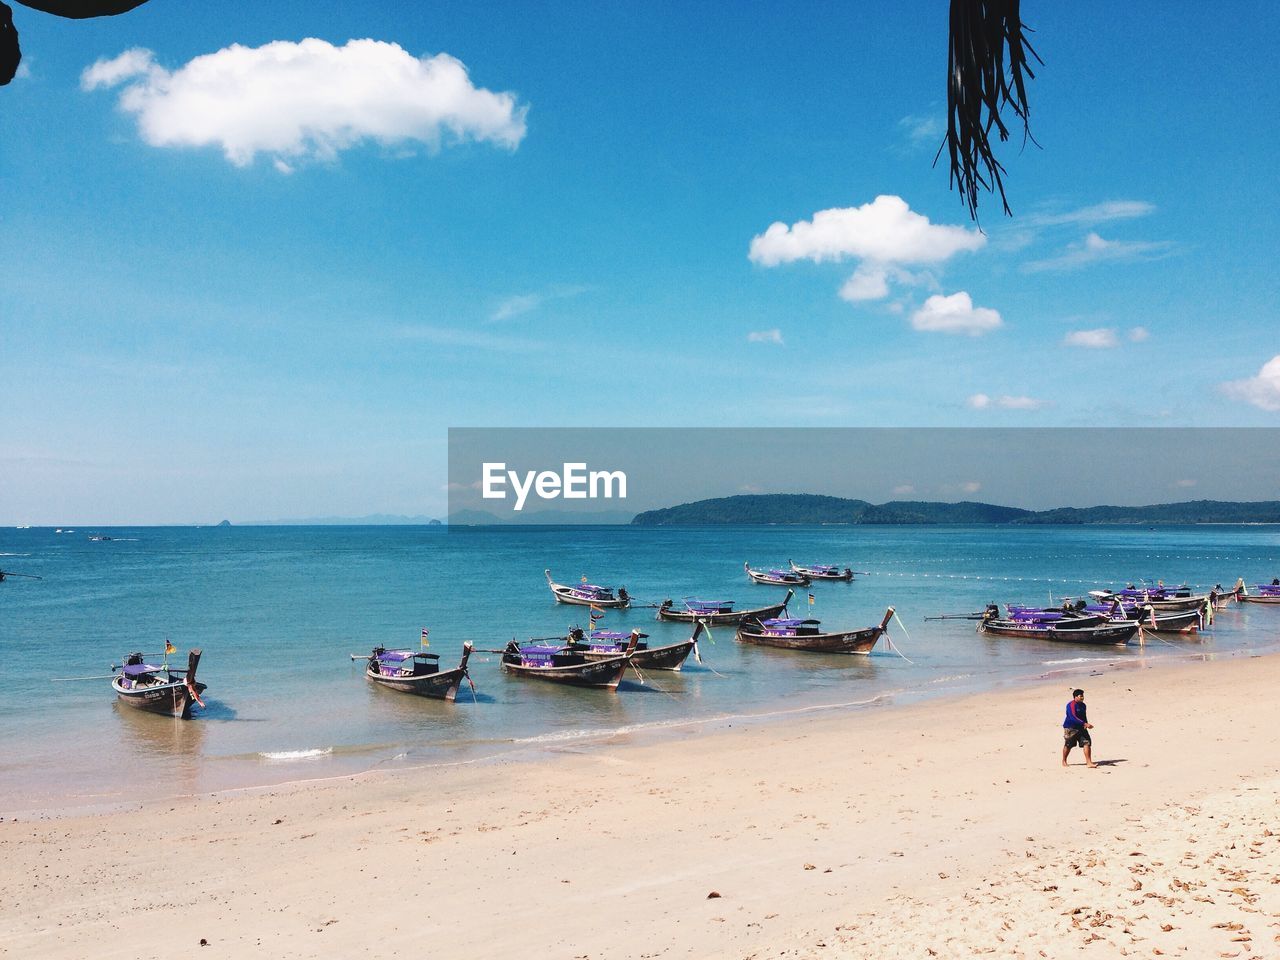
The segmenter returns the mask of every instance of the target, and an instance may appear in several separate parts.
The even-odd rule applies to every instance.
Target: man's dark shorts
[[[1068,748],[1091,746],[1091,739],[1087,729],[1081,727],[1079,728],[1064,728],[1064,743]]]

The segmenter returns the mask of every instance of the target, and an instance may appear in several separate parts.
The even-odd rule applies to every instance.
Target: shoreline
[[[310,776],[300,769],[282,779],[240,775],[238,783],[205,789],[74,802],[85,795],[62,796],[41,807],[0,806],[0,822],[17,819],[54,820],[85,815],[103,815],[203,797],[212,798],[378,776],[411,776],[422,771],[510,763],[540,763],[567,749],[593,750],[623,739],[654,746],[685,739],[691,730],[694,737],[712,737],[739,726],[768,728],[792,719],[855,716],[866,710],[901,710],[915,705],[950,702],[1001,691],[1022,689],[1051,680],[1097,676],[1100,670],[1134,671],[1280,655],[1280,644],[1215,651],[1190,650],[1174,642],[1155,640],[1180,649],[1157,658],[1090,656],[1113,648],[1091,649],[1065,645],[1064,653],[1080,651],[1080,656],[1042,662],[1058,668],[1016,676],[988,678],[989,683],[964,684],[971,676],[933,678],[924,685],[884,691],[864,699],[838,701],[711,716],[698,716],[634,723],[615,728],[586,729],[499,740],[469,747],[483,755],[450,758],[446,756],[397,763],[398,756],[385,757],[362,769],[332,770]],[[201,758],[200,763],[215,764],[228,761],[260,773],[278,763],[283,774],[287,765],[331,761],[335,750],[316,750],[316,757],[275,758],[258,752],[254,757],[214,756]],[[346,748],[339,755],[349,755],[376,748],[371,745]],[[959,687],[932,686],[938,682],[960,680]]]
[[[115,813],[0,822],[0,938],[13,956],[158,956],[175,945],[113,939],[131,923],[111,906],[132,901],[151,918],[213,947],[208,956],[338,956],[365,950],[378,929],[377,956],[413,955],[430,932],[451,930],[448,953],[490,956],[670,956],[715,957],[842,955],[923,956],[886,951],[905,922],[917,937],[936,934],[940,913],[968,894],[1008,885],[1012,861],[1063,871],[1081,843],[1098,845],[1139,819],[1243,783],[1259,798],[1275,797],[1280,743],[1269,693],[1280,676],[1280,657],[1248,655],[1195,664],[1162,662],[1141,670],[1108,670],[1085,681],[1101,769],[1059,768],[1061,678],[897,706],[737,727],[654,743],[628,733],[591,746],[557,746],[535,757],[450,768],[416,768],[154,801]],[[1078,931],[1056,912],[1039,918],[1049,931]],[[199,866],[189,873],[161,869],[179,853]],[[592,906],[564,926],[565,900]],[[1153,918],[1166,906],[1152,899],[1145,911]],[[961,940],[986,928],[957,926]],[[1217,904],[1202,907],[1217,924]],[[1085,935],[1110,935],[1101,924]]]

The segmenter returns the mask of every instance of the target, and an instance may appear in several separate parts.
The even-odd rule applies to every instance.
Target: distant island
[[[1280,523],[1280,501],[1230,502],[1203,500],[1140,506],[1096,506],[1084,508],[1066,507],[1037,511],[970,501],[951,503],[920,501],[892,501],[878,505],[862,500],[810,494],[739,495],[703,500],[636,514],[631,523],[638,526],[731,525],[782,525],[865,524],[888,525],[929,524],[1123,524]]]

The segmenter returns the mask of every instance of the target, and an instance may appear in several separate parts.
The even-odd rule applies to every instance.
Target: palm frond
[[[950,155],[950,183],[959,191],[973,221],[978,219],[979,191],[998,192],[1006,215],[1011,215],[1003,183],[1004,168],[996,158],[991,133],[993,127],[1000,142],[1007,141],[1010,131],[1000,114],[1007,106],[1022,123],[1024,141],[1036,142],[1030,132],[1026,80],[1035,78],[1029,59],[1043,63],[1026,37],[1031,30],[1020,21],[1020,0],[951,0],[948,65],[948,129],[944,146]]]

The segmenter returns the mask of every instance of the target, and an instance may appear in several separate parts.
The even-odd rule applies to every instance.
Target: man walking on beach
[[[1091,759],[1091,738],[1088,732],[1094,726],[1087,719],[1087,710],[1082,689],[1074,689],[1072,700],[1067,703],[1063,725],[1064,742],[1062,752],[1062,767],[1068,767],[1068,755],[1073,747],[1078,746],[1082,748],[1087,766],[1094,769],[1097,765]]]

